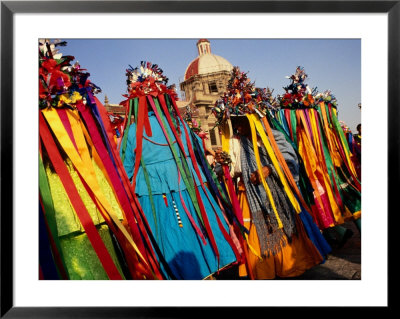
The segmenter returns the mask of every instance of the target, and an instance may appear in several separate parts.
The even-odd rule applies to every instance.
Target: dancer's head
[[[232,127],[234,130],[235,133],[236,131],[239,135],[244,136],[250,136],[251,133],[249,121],[247,117],[243,115],[244,116],[233,116],[229,117],[231,118]]]

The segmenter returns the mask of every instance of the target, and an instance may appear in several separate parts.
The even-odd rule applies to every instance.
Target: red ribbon
[[[199,236],[202,240],[203,244],[206,245],[207,243],[203,235],[203,234],[195,222],[191,214],[187,208],[181,193],[180,186],[179,187],[179,192],[181,203],[192,225],[195,230]],[[178,185],[180,185],[180,177],[181,177],[179,169],[178,170]]]
[[[218,225],[224,237],[231,247],[238,261],[240,259],[240,255],[232,239],[226,231],[222,224],[220,219],[211,201],[203,183],[196,158],[191,144],[190,139],[187,128],[184,124],[185,123],[181,116],[175,101],[176,100],[172,99],[172,104],[176,113],[180,120],[184,129],[186,139],[190,156],[193,160],[193,165],[204,192],[213,208]],[[203,207],[202,201],[200,198],[199,204]],[[219,254],[217,250],[216,254],[219,262]],[[197,186],[195,188],[197,193],[198,191]],[[212,239],[216,245],[214,237]]]
[[[243,222],[242,210],[241,210],[239,202],[235,192],[233,182],[227,165],[223,165],[223,169],[225,178],[228,188],[233,209],[234,213],[242,226],[244,221]]]
[[[227,184],[233,210],[241,225],[244,225],[244,222],[242,213],[242,209],[240,208],[240,204],[236,194],[231,176],[227,165],[223,165],[223,169],[225,180]],[[249,262],[249,254],[247,246],[244,241],[243,236],[240,232],[237,225],[234,225],[235,229],[238,234],[238,238],[243,249],[244,256],[238,259],[243,264],[245,264],[248,273],[250,277],[250,279],[254,279],[254,275]]]
[[[293,140],[293,136],[292,125],[290,117],[290,114],[291,110],[289,109],[284,109],[284,113],[288,127],[289,127],[289,132],[292,140]]]
[[[136,122],[137,126],[136,131],[136,142],[135,157],[135,161],[134,172],[132,180],[132,187],[133,191],[135,191],[136,185],[136,178],[140,164],[142,153],[142,143],[144,123],[145,121],[145,116],[149,117],[148,116],[148,112],[147,107],[146,98],[145,96],[141,96],[140,98],[139,96],[139,101],[138,112]]]
[[[65,109],[57,109],[59,116],[70,138],[77,151],[78,151],[78,147],[77,147],[76,143],[72,130],[68,116]]]
[[[114,139],[114,134],[113,130],[114,130],[112,126],[105,107],[104,106],[96,96],[94,96],[94,100],[98,110],[104,126],[105,130],[107,134],[108,140],[110,143],[112,148],[116,148],[117,147]]]
[[[331,177],[334,185],[333,186],[335,187],[333,187],[336,200],[336,201],[342,212],[346,211],[345,210],[344,205],[338,190],[337,184],[335,178],[334,173],[332,170],[332,175]]]

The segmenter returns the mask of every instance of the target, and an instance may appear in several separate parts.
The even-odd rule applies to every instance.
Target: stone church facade
[[[202,129],[208,133],[209,138],[206,142],[208,146],[214,149],[221,146],[221,140],[217,128],[214,128],[216,120],[211,110],[215,103],[225,91],[231,75],[231,71],[233,67],[226,59],[212,53],[210,43],[207,39],[201,39],[197,42],[198,56],[188,66],[185,71],[184,80],[180,83],[180,87],[184,101],[189,104],[194,112],[194,117],[201,122]]]

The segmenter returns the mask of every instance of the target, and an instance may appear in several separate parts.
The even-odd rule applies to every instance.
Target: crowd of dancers
[[[173,86],[167,86],[168,80],[158,65],[143,61],[137,67],[126,69],[127,87],[122,104],[127,112],[122,120],[108,113],[96,96],[100,89],[89,80],[89,76],[71,56],[63,56],[58,50],[65,42],[41,40],[39,44],[39,222],[39,278],[44,279],[110,279],[191,280],[214,279],[228,271],[237,279],[267,279],[295,277],[324,262],[334,246],[340,248],[353,233],[343,225],[352,220],[361,232],[361,125],[358,135],[353,135],[337,117],[337,101],[330,92],[313,92],[305,83],[307,75],[299,66],[284,93],[273,98],[271,90],[258,88],[238,67],[234,67],[226,91],[215,104],[213,111],[222,141],[222,148],[212,149],[206,143],[207,133],[194,128],[189,105],[187,114],[181,114],[176,102],[178,98]]]

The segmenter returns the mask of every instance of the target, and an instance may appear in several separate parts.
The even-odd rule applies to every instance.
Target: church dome
[[[186,69],[184,79],[185,81],[195,75],[199,75],[223,71],[231,71],[233,67],[231,63],[224,58],[220,56],[211,53],[210,42],[206,39],[201,39],[197,42],[198,52],[199,56],[190,63]]]

